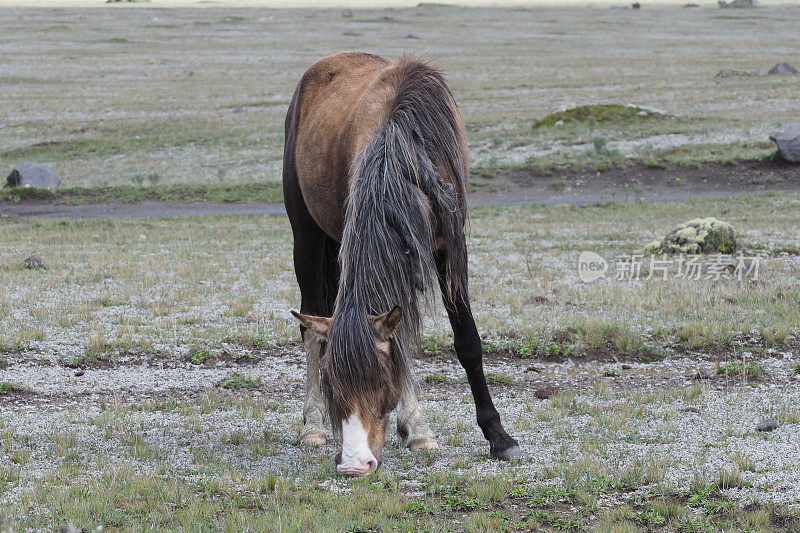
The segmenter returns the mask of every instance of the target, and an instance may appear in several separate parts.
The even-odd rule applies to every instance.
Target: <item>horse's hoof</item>
[[[496,459],[503,461],[512,461],[518,459],[523,455],[521,449],[518,445],[514,445],[510,447],[503,450],[497,451],[492,453],[492,456]]]
[[[320,433],[309,433],[309,434],[302,436],[298,442],[302,445],[315,446],[321,446],[326,444],[326,438],[324,434]]]
[[[429,437],[423,437],[412,441],[408,444],[408,448],[412,451],[424,450],[435,450],[439,448],[437,441],[433,438]]]

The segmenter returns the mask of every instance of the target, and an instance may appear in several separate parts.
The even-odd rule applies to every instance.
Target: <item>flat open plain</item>
[[[26,159],[48,163],[64,177],[64,186],[87,189],[59,199],[30,201],[10,195],[0,207],[0,531],[51,530],[69,524],[89,530],[373,531],[797,531],[800,526],[800,204],[798,169],[772,160],[766,132],[798,117],[800,77],[762,75],[778,61],[800,64],[799,7],[780,5],[744,10],[644,6],[640,10],[587,7],[470,8],[435,5],[372,10],[247,8],[232,6],[168,8],[134,5],[87,8],[0,8],[0,169]],[[390,434],[382,467],[371,477],[356,481],[334,474],[335,441],[316,449],[298,447],[305,366],[297,328],[288,311],[300,307],[291,259],[291,233],[285,216],[257,214],[260,204],[232,204],[115,203],[144,218],[111,217],[84,198],[105,186],[152,189],[273,183],[280,178],[284,114],[295,83],[309,63],[328,53],[353,47],[383,54],[423,53],[447,72],[467,123],[473,171],[469,228],[471,295],[486,354],[485,370],[506,426],[522,443],[524,457],[514,465],[490,461],[441,306],[431,310],[416,363],[423,409],[442,446],[435,453],[400,450]],[[732,223],[741,249],[760,269],[740,281],[729,272],[696,280],[647,278],[649,256],[638,279],[617,279],[621,262],[682,221],[711,216]],[[533,127],[537,121],[562,108],[594,104],[633,104],[658,113],[642,118]],[[609,263],[608,274],[592,284],[579,280],[578,255],[593,250]],[[161,217],[159,209],[178,205],[205,215]],[[48,269],[26,270],[23,259],[40,254]],[[759,70],[761,75],[716,77],[722,69]],[[757,432],[757,423],[774,419],[775,431]],[[556,387],[549,399],[537,399],[537,389]],[[102,218],[70,218],[82,211]]]

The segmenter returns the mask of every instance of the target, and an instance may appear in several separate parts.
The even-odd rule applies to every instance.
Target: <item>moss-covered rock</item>
[[[690,220],[677,226],[666,234],[665,237],[654,240],[648,246],[649,251],[653,253],[683,253],[687,254],[718,253],[731,254],[736,251],[737,245],[732,226],[728,223],[711,217]]]
[[[666,118],[663,114],[638,107],[613,104],[596,104],[574,107],[566,110],[553,113],[535,123],[533,129],[576,122],[580,123],[607,124],[626,124],[632,122],[651,119]]]

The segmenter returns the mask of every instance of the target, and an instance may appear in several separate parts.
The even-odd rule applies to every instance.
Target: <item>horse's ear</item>
[[[326,338],[330,327],[331,319],[326,317],[322,317],[306,315],[301,314],[291,310],[292,315],[302,324],[314,333],[323,337]]]
[[[402,309],[399,305],[395,305],[390,311],[381,315],[372,318],[373,324],[381,340],[388,340],[398,327],[402,318]]]

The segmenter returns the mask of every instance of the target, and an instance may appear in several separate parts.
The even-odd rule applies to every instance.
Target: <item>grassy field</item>
[[[800,318],[796,260],[798,256],[797,197],[771,195],[673,203],[612,203],[583,207],[576,206],[479,208],[471,215],[472,289],[478,321],[487,341],[498,348],[537,354],[559,340],[570,348],[603,348],[605,341],[613,341],[615,351],[634,356],[653,342],[683,350],[714,347],[732,348],[743,342],[766,346],[790,340]],[[222,216],[159,220],[29,220],[8,218],[0,227],[0,266],[5,282],[0,288],[1,346],[7,351],[30,349],[81,358],[157,349],[171,355],[184,353],[196,344],[221,351],[223,342],[270,347],[297,341],[296,325],[287,311],[299,302],[291,258],[291,234],[286,218]],[[765,254],[758,280],[743,284],[734,279],[694,283],[680,279],[616,281],[613,274],[589,286],[578,279],[577,257],[583,249],[596,252],[611,262],[628,254],[641,253],[646,245],[676,224],[700,215],[719,217],[732,223],[747,254]],[[446,346],[450,340],[441,309],[428,328],[430,346]],[[37,272],[22,268],[22,259],[35,252],[43,256],[50,269]]]
[[[524,460],[511,466],[488,460],[486,446],[473,420],[474,406],[451,348],[451,337],[439,308],[425,324],[425,354],[417,360],[423,408],[443,447],[438,453],[412,453],[389,444],[379,475],[361,481],[334,476],[332,443],[316,450],[297,447],[304,371],[297,329],[287,312],[299,304],[291,264],[290,230],[284,217],[199,217],[135,220],[26,220],[7,217],[0,222],[0,321],[0,514],[15,528],[49,529],[65,523],[126,529],[328,530],[429,530],[764,531],[797,529],[800,511],[796,459],[800,441],[797,384],[800,378],[797,196],[771,195],[673,203],[607,203],[591,206],[537,206],[473,209],[470,221],[472,298],[487,352],[486,369],[507,428],[523,442]],[[610,261],[637,252],[676,223],[698,216],[716,216],[731,222],[745,251],[764,255],[758,280],[615,280],[613,274],[589,285],[578,280],[577,256],[591,249]],[[49,268],[37,271],[21,267],[29,253],[40,253]],[[778,431],[761,434],[753,428],[766,417],[778,421]],[[559,392],[548,400],[536,400],[535,390],[550,384]]]
[[[286,217],[221,215],[150,219],[23,219],[0,214],[0,531],[54,530],[72,523],[78,530],[377,531],[800,531],[800,245],[800,195],[770,194],[712,199],[472,208],[469,223],[471,297],[485,349],[487,378],[506,427],[522,443],[523,459],[510,465],[489,460],[443,310],[436,306],[425,320],[422,351],[415,360],[423,410],[442,447],[436,452],[408,452],[389,435],[383,464],[375,476],[354,481],[335,474],[335,441],[316,449],[298,447],[306,363],[290,311],[300,306],[291,259],[291,233]],[[3,190],[0,202],[36,198],[76,204],[107,202],[279,201],[284,112],[298,78],[316,58],[344,49],[360,49],[395,57],[406,51],[424,55],[446,71],[466,120],[475,190],[493,188],[500,175],[553,173],[551,188],[575,188],[582,175],[560,181],[559,170],[606,169],[635,162],[642,168],[768,158],[774,150],[765,137],[800,104],[796,77],[763,75],[776,62],[798,63],[800,6],[784,4],[745,10],[644,6],[640,9],[526,7],[474,8],[430,4],[392,9],[276,9],[222,5],[168,9],[153,5],[0,9],[0,171],[26,159],[50,164],[65,179],[59,191]],[[751,275],[713,274],[713,256],[705,256],[700,280],[679,279],[674,261],[663,280],[645,247],[680,222],[709,215],[731,223]],[[580,281],[578,259],[583,251],[595,252],[609,265],[606,275],[591,283]],[[754,172],[737,181],[777,186],[789,169],[739,165]],[[637,253],[642,261],[640,277],[617,279]],[[22,263],[31,253],[42,256],[47,269],[27,270]],[[774,432],[755,429],[767,419],[778,425]],[[725,68],[751,75],[716,77]],[[725,178],[713,183],[725,193]]]
[[[64,187],[110,186],[159,187],[164,185],[275,182],[280,174],[284,116],[292,91],[303,71],[319,57],[345,49],[360,49],[395,57],[404,52],[423,54],[446,71],[467,123],[473,167],[592,165],[592,148],[602,144],[606,166],[630,159],[685,162],[717,158],[760,157],[772,151],[765,134],[788,119],[787,110],[798,107],[796,80],[791,76],[715,76],[722,69],[764,72],[779,61],[795,62],[800,40],[794,26],[800,7],[780,4],[755,10],[721,10],[711,5],[696,9],[646,6],[643,10],[541,7],[481,9],[425,4],[417,8],[357,10],[345,18],[340,9],[305,10],[220,7],[161,9],[156,7],[64,9],[3,8],[0,14],[5,39],[0,43],[3,133],[0,143],[0,168],[10,169],[24,159],[51,164],[64,178]],[[662,113],[653,120],[594,122],[534,128],[536,122],[564,108],[588,104],[633,104]]]

